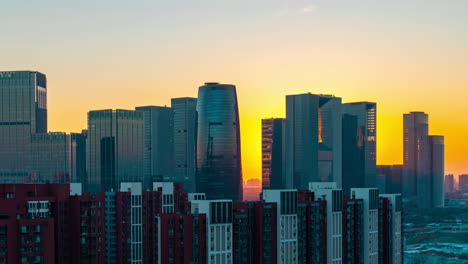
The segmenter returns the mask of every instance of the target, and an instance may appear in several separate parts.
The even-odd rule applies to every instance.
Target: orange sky
[[[109,108],[131,109],[141,105],[169,105],[171,97],[196,96],[198,87],[208,80],[237,85],[241,119],[241,132],[244,178],[261,178],[260,118],[285,117],[285,95],[305,92],[331,94],[344,98],[342,102],[363,101],[377,101],[377,164],[394,164],[402,162],[402,114],[411,111],[424,111],[429,114],[431,134],[445,135],[446,157],[446,173],[468,173],[467,141],[468,129],[468,22],[466,1],[403,0],[387,1],[355,0],[317,1],[257,0],[220,1],[208,0],[143,1],[133,5],[125,1],[96,1],[84,0],[77,3],[61,3],[45,0],[20,8],[14,0],[0,10],[0,16],[4,24],[0,47],[3,51],[0,58],[2,70],[38,70],[48,75],[48,92],[49,128],[53,131],[77,132],[86,127],[86,113],[90,110]]]

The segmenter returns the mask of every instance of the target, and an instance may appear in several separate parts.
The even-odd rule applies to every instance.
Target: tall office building
[[[343,104],[343,149],[343,190],[345,194],[349,194],[350,188],[354,188],[375,187],[376,183],[376,103],[366,102],[356,102]]]
[[[143,106],[141,107],[136,107],[136,111],[140,111],[143,112],[144,125],[144,176],[143,189],[150,189],[154,181],[174,181],[174,144],[173,137],[174,113],[172,109],[173,108],[156,106]]]
[[[342,109],[341,98],[327,95],[318,95],[307,93],[309,94],[290,95],[286,96],[286,181],[285,183],[287,188],[308,189],[308,182],[319,182],[324,181],[335,182],[341,187],[342,165]]]
[[[269,119],[262,119],[262,189],[282,189],[286,186],[284,184],[285,166],[285,126],[286,120],[283,118],[273,118]]]
[[[453,193],[455,188],[454,189],[455,184],[454,175],[452,174],[447,174],[449,175],[445,175],[444,182],[444,189],[445,193]]]
[[[423,112],[412,112],[408,114],[404,114],[404,130],[403,135],[404,143],[403,162],[404,160],[403,183],[403,194],[406,196],[415,196],[417,193],[417,175],[421,160],[420,159],[419,151],[422,139],[428,135],[428,115]]]
[[[430,136],[422,137],[419,149],[419,158],[420,160],[417,173],[417,185],[418,207],[423,208],[444,207],[444,136]]]
[[[326,263],[331,264],[341,264],[343,260],[342,240],[343,236],[342,230],[343,224],[342,213],[343,199],[342,190],[337,188],[337,184],[334,182],[309,182],[309,190],[314,193],[314,201],[326,201],[326,231],[327,243],[326,250],[327,259]]]
[[[86,189],[92,192],[114,190],[118,190],[121,182],[144,182],[144,149],[143,112],[128,110],[109,110],[94,110],[88,113],[87,159],[86,165],[88,173],[86,185]]]
[[[184,188],[190,192],[194,192],[196,189],[196,154],[197,116],[196,107],[197,99],[186,97],[184,98],[173,98],[171,101],[171,106],[174,112],[174,125],[173,129],[174,147],[174,153],[175,181],[184,183]]]
[[[197,146],[197,191],[206,193],[208,199],[231,199],[235,201],[242,200],[242,176],[241,161],[240,130],[237,98],[235,86],[231,85],[214,83],[207,83],[199,88],[197,105],[198,119]]]
[[[42,73],[30,71],[7,71],[5,72],[0,72],[0,171],[0,181],[5,182],[22,182],[27,181],[28,177],[27,170],[30,165],[31,135],[37,133],[47,133],[47,85],[46,76]]]

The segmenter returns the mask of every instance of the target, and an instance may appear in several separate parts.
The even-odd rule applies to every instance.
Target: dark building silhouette
[[[343,192],[348,195],[350,188],[368,188],[376,186],[376,103],[368,102],[343,103],[343,143],[343,155],[342,159],[343,163]]]
[[[197,146],[197,192],[205,192],[208,199],[219,199],[223,198],[237,201],[242,200],[242,181],[241,158],[240,135],[239,119],[237,98],[235,86],[231,85],[215,83],[207,83],[199,88],[197,105],[198,119]]]
[[[42,73],[31,71],[5,71],[0,73],[0,170],[0,182],[29,182],[28,169],[30,166],[30,160],[31,138],[34,133],[47,133],[47,83],[46,76]]]
[[[285,168],[286,172],[285,183],[287,188],[307,189],[309,182],[336,182],[341,188],[342,180],[342,107],[341,98],[330,95],[319,95],[307,93],[308,94],[286,95],[286,155]]]
[[[281,189],[285,188],[284,180],[285,174],[285,127],[286,119],[282,118],[273,118],[269,119],[262,119],[262,189]]]
[[[403,185],[402,183],[403,169],[403,165],[377,165],[377,187],[379,187],[380,192],[386,194],[392,194],[401,193]]]

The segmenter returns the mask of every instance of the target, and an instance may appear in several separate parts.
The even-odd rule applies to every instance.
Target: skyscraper
[[[144,177],[143,188],[148,189],[152,187],[152,182],[161,181],[174,181],[174,145],[173,136],[174,114],[173,109],[169,107],[153,106],[142,106],[135,109],[143,112],[144,126],[144,169]]]
[[[461,174],[463,175],[459,175],[458,182],[458,190],[463,193],[468,192],[468,174]]]
[[[283,118],[273,118],[269,119],[262,119],[262,189],[284,189],[285,161],[285,126],[286,120]]]
[[[195,188],[196,180],[196,154],[197,116],[196,107],[197,99],[186,97],[184,98],[173,98],[171,101],[171,106],[174,112],[174,123],[173,132],[174,136],[175,181],[179,182],[183,182],[186,190],[193,192],[197,189]]]
[[[444,136],[431,136],[422,137],[419,152],[420,161],[417,173],[417,195],[418,207],[423,208],[444,207]]]
[[[400,193],[401,195],[402,189],[402,181],[403,165],[377,165],[377,182],[376,186],[379,187],[380,192],[386,194],[393,194]]]
[[[0,136],[0,177],[0,181],[5,182],[22,182],[28,178],[27,170],[30,165],[31,135],[37,133],[47,133],[47,85],[46,76],[42,73],[30,71],[8,71],[6,72],[0,72]]]
[[[318,95],[307,93],[309,94],[290,95],[286,96],[286,181],[285,183],[287,188],[307,189],[309,182],[319,182],[323,181],[336,182],[339,187],[341,187],[342,171],[342,109],[341,98],[328,95]]]
[[[237,98],[235,86],[233,85],[214,83],[207,83],[199,88],[197,105],[198,119],[197,146],[197,191],[206,193],[208,199],[230,199],[237,201],[242,200],[242,176],[241,161],[240,130]]]
[[[376,103],[367,102],[343,103],[343,171],[343,190],[345,194],[349,194],[350,188],[370,188],[376,186]]]
[[[423,112],[412,112],[408,114],[404,114],[404,132],[403,136],[404,142],[404,153],[403,159],[404,163],[403,174],[403,194],[406,196],[413,196],[417,194],[417,173],[420,162],[419,150],[421,146],[422,139],[428,135],[428,115]]]
[[[88,116],[87,159],[86,165],[88,171],[86,187],[90,192],[117,190],[122,182],[144,182],[144,148],[143,141],[144,133],[143,112],[128,110],[103,110],[89,111]]]

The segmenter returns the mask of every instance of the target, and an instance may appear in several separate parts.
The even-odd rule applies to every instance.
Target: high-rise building
[[[118,190],[121,182],[144,182],[144,131],[143,112],[128,110],[97,110],[88,112],[87,160],[86,164],[88,173],[86,184],[86,189],[92,192],[114,190]]]
[[[380,195],[379,204],[379,263],[390,264],[402,264],[403,262],[402,215],[402,199],[401,194],[388,194],[384,195]]]
[[[390,194],[395,193],[402,193],[402,189],[403,183],[402,184],[403,165],[377,165],[377,181],[376,185],[379,189],[380,193],[386,193]]]
[[[343,260],[342,239],[342,225],[343,221],[342,216],[342,205],[343,207],[342,198],[343,200],[342,190],[337,188],[337,184],[334,182],[309,182],[309,189],[314,195],[314,201],[326,201],[326,234],[327,239],[326,254],[326,263],[331,264],[341,264]]]
[[[30,71],[5,71],[0,73],[0,176],[0,182],[28,182],[28,169],[30,165],[31,136],[36,133],[47,133],[47,85],[46,76],[42,73]]]
[[[378,215],[379,203],[379,192],[377,188],[352,188],[350,194],[351,192],[351,199],[363,199],[363,210],[362,214],[363,220],[363,231],[362,235],[363,239],[362,258],[364,264],[378,264],[379,257],[378,252],[379,239],[378,241],[379,231],[378,227],[379,219]]]
[[[468,192],[468,174],[461,174],[463,175],[459,175],[458,182],[458,190],[463,193]]]
[[[175,98],[171,99],[171,106],[174,112],[174,125],[173,129],[174,149],[174,158],[175,176],[174,180],[177,182],[183,182],[186,190],[193,193],[196,189],[196,151],[197,129],[197,115],[196,108],[197,98],[184,97],[186,98]]]
[[[285,172],[285,129],[286,119],[282,118],[273,118],[269,119],[262,119],[262,189],[280,189],[285,188],[284,182]]]
[[[449,175],[445,175],[444,182],[444,189],[445,193],[453,193],[455,188],[454,189],[455,184],[454,179],[454,175],[452,174],[447,174]]]
[[[285,184],[287,188],[294,188],[306,190],[309,182],[319,182],[324,181],[335,182],[341,187],[342,171],[342,109],[341,98],[328,95],[318,95],[307,93],[309,94],[290,95],[286,96],[286,160],[285,164],[286,172],[286,180]]]
[[[207,263],[211,264],[220,263],[232,263],[233,257],[233,231],[232,200],[192,200],[192,213],[199,214],[206,214],[207,254]]]
[[[278,207],[276,224],[277,222],[277,247],[277,264],[298,264],[298,217],[297,213],[298,207],[298,201],[297,190],[277,190],[267,189],[263,191],[263,198],[266,203],[276,203]]]
[[[427,136],[421,138],[421,142],[419,148],[419,158],[420,160],[417,173],[417,183],[418,207],[423,208],[444,207],[444,136]]]
[[[419,150],[421,147],[422,139],[428,135],[428,115],[423,112],[412,112],[408,114],[404,114],[404,125],[403,138],[404,142],[403,157],[404,164],[403,177],[403,194],[408,197],[417,195],[417,175],[421,160]]]
[[[367,102],[343,103],[343,142],[343,170],[343,190],[345,194],[349,194],[350,188],[357,188],[374,187],[376,184],[376,103]]]
[[[136,111],[140,111],[143,112],[144,125],[144,176],[143,189],[150,189],[152,182],[161,181],[174,181],[174,142],[173,137],[174,113],[172,108],[156,106],[144,106],[140,107],[136,107]]]
[[[208,199],[231,199],[235,201],[242,200],[242,176],[241,161],[240,130],[237,98],[235,86],[231,85],[215,83],[207,83],[199,88],[197,103],[198,121],[197,144],[197,192],[205,192]]]

